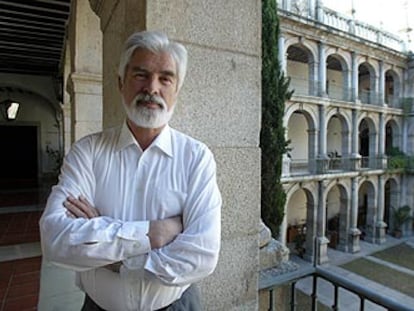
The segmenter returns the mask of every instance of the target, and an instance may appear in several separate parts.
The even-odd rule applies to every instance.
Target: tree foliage
[[[289,84],[289,79],[285,78],[283,71],[281,71],[278,56],[278,48],[279,26],[277,15],[277,9],[276,0],[262,0],[262,125],[260,137],[260,145],[262,153],[261,172],[262,170],[261,193],[261,210],[263,222],[272,230],[272,234],[276,239],[279,234],[279,228],[284,216],[284,208],[286,197],[280,181],[283,154],[287,151],[287,143],[285,139],[283,124],[284,108],[285,101],[291,97],[292,93],[288,90]]]

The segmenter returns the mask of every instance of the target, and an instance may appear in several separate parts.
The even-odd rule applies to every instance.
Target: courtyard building
[[[305,249],[304,258],[321,264],[329,261],[327,249],[332,248],[346,252],[355,253],[360,251],[360,240],[381,245],[395,229],[394,220],[394,210],[404,205],[413,206],[413,176],[412,172],[413,140],[413,93],[414,79],[413,54],[407,50],[404,42],[396,36],[331,10],[323,6],[323,1],[304,1],[284,0],[278,2],[278,14],[280,23],[279,60],[283,71],[290,80],[290,88],[295,93],[285,105],[284,123],[289,152],[284,155],[282,180],[287,196],[281,242],[290,245],[302,234]],[[406,223],[403,227],[403,234],[408,235],[412,233],[412,223]]]

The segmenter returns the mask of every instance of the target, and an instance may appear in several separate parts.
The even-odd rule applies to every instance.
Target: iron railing
[[[280,277],[271,284],[260,283],[259,290],[269,292],[268,309],[270,311],[275,311],[274,290],[283,286],[290,285],[290,296],[289,309],[293,311],[297,310],[298,304],[296,297],[296,283],[301,280],[312,276],[311,310],[313,311],[317,310],[318,297],[317,290],[318,279],[322,279],[330,283],[334,288],[333,293],[331,310],[339,310],[339,304],[340,294],[339,289],[343,289],[356,295],[356,299],[359,299],[359,311],[365,311],[365,306],[367,301],[391,311],[414,311],[414,306],[408,306],[401,301],[398,301],[389,296],[356,282],[342,276],[336,274],[328,270],[318,266],[314,267],[310,267],[301,273],[296,273],[290,274],[290,277]]]

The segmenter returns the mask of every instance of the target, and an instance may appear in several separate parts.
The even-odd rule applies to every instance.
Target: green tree
[[[277,238],[279,234],[279,228],[284,216],[284,207],[286,199],[285,193],[280,182],[282,162],[282,156],[287,150],[287,142],[284,136],[283,118],[285,101],[289,99],[293,92],[288,90],[290,80],[286,78],[280,68],[278,57],[279,22],[277,16],[277,6],[275,0],[262,0],[262,125],[260,137],[260,145],[262,153],[261,172],[262,172],[261,187],[261,207],[262,219],[272,232],[273,237]]]

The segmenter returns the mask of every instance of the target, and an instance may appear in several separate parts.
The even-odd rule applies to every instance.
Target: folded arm
[[[182,230],[181,219],[175,218],[152,223],[148,221],[124,221],[99,214],[99,209],[92,206],[91,202],[95,192],[94,188],[96,184],[91,154],[93,154],[91,145],[88,140],[82,140],[79,144],[75,144],[65,160],[62,169],[59,184],[53,188],[48,200],[47,205],[39,223],[40,227],[42,250],[45,258],[58,265],[81,271],[103,266],[130,258],[149,253],[154,248],[162,247],[171,241]]]
[[[146,262],[144,268],[152,273],[166,284],[179,285],[195,283],[213,272],[217,264],[220,247],[221,233],[221,197],[216,180],[216,165],[212,154],[207,148],[200,152],[198,159],[194,164],[189,181],[188,196],[183,211],[183,232],[176,237],[172,242],[159,249],[152,250],[149,254]]]

